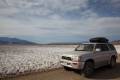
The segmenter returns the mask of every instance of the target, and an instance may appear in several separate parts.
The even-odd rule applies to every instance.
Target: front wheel
[[[71,68],[64,66],[64,69],[67,71],[71,71]]]
[[[85,63],[85,67],[84,67],[82,75],[85,77],[88,77],[93,74],[94,70],[94,63],[90,61],[89,61]]]

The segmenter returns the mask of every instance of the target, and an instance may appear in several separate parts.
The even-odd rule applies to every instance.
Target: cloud
[[[45,39],[43,39],[41,40],[47,39],[46,41],[50,39],[51,36],[57,38],[61,37],[63,39],[68,39],[65,37],[72,37],[71,40],[73,40],[72,38],[80,39],[80,36],[90,37],[97,36],[112,36],[120,34],[119,29],[120,31],[120,17],[107,16],[99,16],[99,14],[89,7],[90,7],[88,4],[88,0],[0,0],[0,36],[31,36],[31,38],[36,36],[37,37],[39,38],[40,37]],[[117,0],[112,0],[108,1],[104,0],[101,0],[102,3],[106,3],[106,5],[110,4],[111,6],[116,8],[117,10],[119,6],[119,1]],[[48,37],[46,38],[43,37]]]
[[[55,33],[55,35],[68,36],[73,35],[73,36],[77,35],[86,36],[103,36],[103,35],[107,36],[111,36],[113,34],[115,35],[120,34],[119,32],[120,26],[119,28],[120,22],[120,18],[114,17],[98,17],[96,18],[91,18],[79,20],[63,20],[65,19],[57,20],[53,19],[52,21],[51,19],[39,20],[41,19],[37,20],[38,19],[32,20],[32,21],[28,23],[22,24],[22,22],[10,20],[2,19],[0,22],[1,22],[0,26],[1,24],[0,34],[2,35],[6,35],[23,36],[49,36],[53,35],[53,37]]]
[[[44,35],[49,32],[46,31],[43,31],[42,29],[42,31],[35,28],[34,25],[28,24],[30,25],[25,24],[22,24],[21,22],[14,20],[10,19],[6,18],[8,19],[1,18],[0,21],[0,35],[3,36],[8,36],[6,35],[11,36],[9,35],[16,36],[32,36],[37,35],[35,36],[42,35]]]
[[[19,12],[20,11],[15,8],[7,8],[5,9],[0,9],[0,16],[4,16],[2,15],[8,16],[12,15]]]
[[[113,6],[114,8],[118,8],[119,10],[120,6],[120,0],[111,0],[110,2]]]
[[[100,16],[102,16],[107,17],[105,16],[109,17],[113,16],[116,17],[120,17],[120,13],[119,15],[120,9],[120,0],[89,0],[89,5],[90,9],[96,13]]]
[[[45,16],[56,13],[65,13],[69,11],[76,10],[78,10],[82,8],[85,8],[87,5],[86,6],[87,0],[0,0],[0,10],[4,10],[1,12],[5,13],[10,11],[11,10],[12,10],[11,13],[13,12],[14,13],[18,14],[18,13],[30,15],[41,16]],[[8,14],[3,14],[6,15]]]

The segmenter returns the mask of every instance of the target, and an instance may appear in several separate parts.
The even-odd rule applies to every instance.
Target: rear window
[[[115,50],[115,48],[112,44],[108,44],[108,45],[110,49],[111,50]]]

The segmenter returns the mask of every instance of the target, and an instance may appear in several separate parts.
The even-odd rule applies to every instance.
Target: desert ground
[[[0,74],[2,77],[1,76],[0,80],[87,80],[87,78],[82,77],[78,72],[74,71],[65,71],[59,63],[59,60],[62,54],[64,54],[64,52],[73,51],[76,46],[77,45],[67,46],[28,46],[21,46],[17,45],[11,46],[2,45],[1,47],[0,45]],[[120,80],[120,58],[118,58],[116,67],[111,69],[106,66],[96,70],[94,74],[94,75],[89,78],[91,80]],[[116,48],[119,54],[119,46],[116,46]],[[3,75],[4,75],[6,76],[3,77]],[[14,76],[11,76],[12,75]]]
[[[107,66],[99,68],[100,69],[95,70],[94,76],[93,74],[90,78],[88,78],[82,77],[78,72],[72,71],[66,71],[62,68],[50,71],[44,72],[40,73],[42,72],[33,73],[20,76],[13,77],[11,78],[5,78],[0,80],[120,80],[120,57],[117,61],[117,63],[116,67],[112,68],[112,69],[107,67]]]

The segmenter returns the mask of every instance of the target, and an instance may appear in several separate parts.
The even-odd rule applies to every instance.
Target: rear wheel
[[[89,61],[85,63],[85,67],[84,67],[82,75],[85,77],[89,77],[93,74],[94,70],[94,63],[90,61]]]
[[[116,63],[116,58],[115,57],[111,57],[110,64],[111,69],[112,68],[115,67]]]

